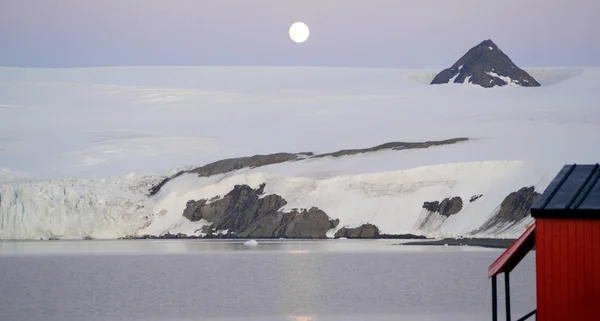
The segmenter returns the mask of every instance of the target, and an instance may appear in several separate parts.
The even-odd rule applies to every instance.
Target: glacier
[[[137,229],[148,221],[149,213],[147,209],[149,202],[144,193],[146,188],[156,181],[156,177],[132,174],[123,177],[93,180],[89,179],[61,179],[46,181],[12,182],[0,185],[0,239],[54,239],[114,238],[135,233]]]
[[[525,186],[535,186],[539,193],[564,163],[597,163],[600,157],[600,129],[597,83],[600,78],[600,68],[524,68],[543,84],[538,88],[515,87],[484,89],[467,84],[425,85],[434,72],[424,70],[309,67],[109,67],[103,68],[45,69],[0,68],[0,239],[111,238],[145,234],[181,233],[192,234],[209,222],[190,222],[181,216],[187,200],[225,195],[236,183],[255,187],[264,182],[268,193],[276,193],[288,200],[285,210],[316,206],[340,221],[339,227],[375,223],[385,234],[422,233],[436,237],[460,235],[473,231],[495,213],[504,196]],[[226,158],[281,152],[331,152],[342,149],[370,147],[390,141],[418,141],[447,139],[453,137],[469,137],[465,143],[414,150],[384,151],[332,158],[309,159],[236,171],[204,178],[186,174],[167,183],[159,194],[149,197],[147,189],[180,170]],[[436,231],[419,231],[416,227],[424,203],[458,195],[466,200],[477,193],[484,196],[444,222]],[[481,236],[510,237],[518,235],[529,221],[525,220],[508,229]]]

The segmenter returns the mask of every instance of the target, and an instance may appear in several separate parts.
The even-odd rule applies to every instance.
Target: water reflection
[[[256,247],[243,246],[243,240],[143,240],[93,241],[0,242],[0,270],[5,271],[0,278],[0,288],[11,290],[0,292],[0,320],[25,320],[154,321],[212,320],[217,321],[311,321],[468,320],[482,320],[488,315],[490,298],[486,267],[499,255],[493,252],[469,253],[473,248],[395,246],[396,241],[347,240],[307,241],[259,240]],[[535,303],[534,259],[530,257],[513,273],[515,314],[526,314]],[[180,255],[162,255],[171,253],[185,253]],[[455,318],[448,313],[457,313]]]
[[[319,264],[318,258],[311,254],[310,250],[295,249],[286,251],[286,255],[281,255],[277,269],[278,275],[276,303],[278,310],[283,311],[297,313],[293,320],[303,321],[312,320],[308,315],[315,314],[320,310],[319,297],[323,283],[318,270]]]
[[[314,317],[310,316],[290,316],[291,320],[296,321],[315,321],[316,319]]]

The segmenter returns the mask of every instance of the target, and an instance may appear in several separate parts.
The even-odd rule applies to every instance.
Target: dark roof
[[[600,165],[580,165],[575,164],[571,165],[565,165],[534,204],[531,209],[532,216],[538,218],[595,218],[600,219]]]
[[[508,249],[489,266],[488,273],[488,278],[504,272],[511,272],[535,245],[535,223],[527,229],[521,236],[510,245]]]

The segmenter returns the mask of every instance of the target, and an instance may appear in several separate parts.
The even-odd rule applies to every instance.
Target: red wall
[[[559,219],[537,218],[536,224],[537,313],[537,320],[546,321],[586,320],[600,321],[600,219]]]

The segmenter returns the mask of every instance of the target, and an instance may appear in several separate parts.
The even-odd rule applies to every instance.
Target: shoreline
[[[492,248],[505,249],[509,247],[516,239],[504,239],[482,238],[464,238],[460,239],[450,238],[444,238],[446,239],[427,241],[420,241],[401,243],[396,245],[416,245],[439,246],[472,246],[488,248]]]
[[[0,243],[19,242],[70,241],[89,241],[144,240],[197,240],[216,241],[220,240],[225,241],[245,241],[253,239],[260,240],[280,240],[299,241],[303,240],[318,241],[327,241],[348,239],[349,240],[401,240],[406,241],[401,243],[394,243],[390,245],[427,246],[469,246],[489,248],[506,249],[516,240],[514,239],[474,238],[466,238],[458,239],[454,238],[436,239],[423,236],[408,234],[410,235],[380,235],[379,237],[367,238],[345,238],[347,237],[336,238],[248,238],[226,237],[222,235],[209,237],[174,235],[151,236],[147,235],[136,237],[126,237],[111,239],[94,239],[90,238],[78,239],[47,239],[43,240],[23,239],[1,239]]]
[[[264,237],[242,238],[237,237],[231,234],[215,234],[202,236],[179,234],[171,234],[167,233],[159,236],[151,235],[133,236],[129,236],[118,238],[119,239],[206,239],[237,239],[241,240],[258,239],[271,239],[300,240],[304,239],[317,240],[330,240],[339,239],[343,237],[325,238],[311,238],[277,237]],[[386,239],[411,240],[421,240],[432,239],[422,235],[406,234],[381,234],[376,237],[344,237],[347,239],[365,239],[363,240]]]

